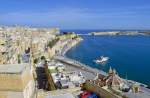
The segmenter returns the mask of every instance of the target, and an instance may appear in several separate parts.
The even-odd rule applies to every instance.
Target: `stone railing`
[[[115,94],[101,87],[96,84],[95,84],[91,81],[86,81],[84,85],[83,84],[83,89],[85,89],[89,91],[94,92],[102,98],[122,98],[122,97]]]

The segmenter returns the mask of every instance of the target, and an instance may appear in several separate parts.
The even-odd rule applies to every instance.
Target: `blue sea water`
[[[106,71],[108,71],[109,67],[111,66],[111,67],[116,69],[118,73],[121,77],[137,81],[142,83],[149,84],[150,84],[150,36],[82,36],[83,39],[85,39],[76,46],[69,50],[66,54],[67,57],[77,60],[90,66],[94,68],[97,68]],[[108,62],[104,65],[99,65],[93,62],[96,58],[102,56],[102,55],[107,56],[110,58]],[[88,33],[91,31],[89,30],[74,30],[74,32],[79,33]]]

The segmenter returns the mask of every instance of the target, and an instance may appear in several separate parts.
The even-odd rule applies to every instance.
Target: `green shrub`
[[[55,38],[57,39],[53,39],[53,40],[48,42],[48,47],[52,48],[59,40],[59,38]]]

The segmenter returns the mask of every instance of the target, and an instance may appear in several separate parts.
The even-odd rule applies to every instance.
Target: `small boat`
[[[98,64],[102,64],[108,61],[109,59],[109,57],[107,57],[101,56],[100,59],[94,60],[94,62]]]

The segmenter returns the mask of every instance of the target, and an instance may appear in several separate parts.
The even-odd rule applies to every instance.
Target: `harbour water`
[[[74,59],[86,64],[94,68],[100,69],[106,71],[108,71],[109,67],[111,66],[111,67],[116,69],[118,73],[121,77],[137,81],[143,83],[148,84],[149,86],[150,82],[150,36],[83,36],[81,37],[85,40],[82,41],[76,46],[69,50],[66,54],[66,56],[72,59]],[[102,55],[107,56],[110,58],[108,62],[107,63],[103,65],[99,65],[93,62],[93,60]],[[88,32],[87,30],[85,31],[86,32],[77,30],[73,32],[82,33],[86,33]]]

